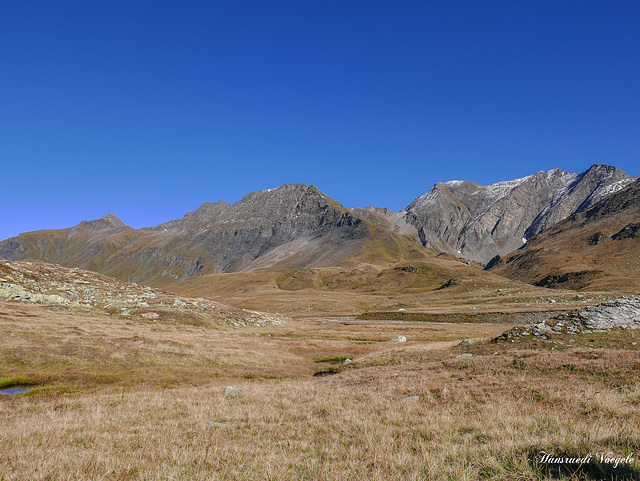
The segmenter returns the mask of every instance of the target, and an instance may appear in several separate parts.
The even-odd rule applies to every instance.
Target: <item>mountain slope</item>
[[[70,229],[48,230],[25,233],[0,243],[0,258],[9,260],[34,259],[97,271],[124,280],[161,285],[184,279],[199,273],[220,273],[275,266],[280,268],[333,266],[351,258],[366,262],[392,262],[406,258],[423,258],[429,254],[418,246],[349,210],[311,186],[286,184],[278,188],[250,193],[233,205],[224,202],[208,203],[178,219],[151,228],[135,229],[126,226],[112,214],[96,221],[84,222]]]
[[[583,211],[604,197],[628,185],[633,179],[617,168],[603,165],[595,165],[582,174],[570,173],[557,169],[537,173],[524,178],[483,186],[467,181],[453,181],[436,184],[433,189],[419,197],[398,215],[398,219],[414,226],[422,245],[458,255],[485,264],[497,255],[503,255],[520,247],[529,238],[574,213]]]
[[[574,214],[529,240],[526,246],[501,258],[494,259],[487,267],[491,271],[504,276],[540,286],[568,288],[582,290],[615,290],[623,292],[640,292],[640,179],[625,188],[606,197],[582,212]]]

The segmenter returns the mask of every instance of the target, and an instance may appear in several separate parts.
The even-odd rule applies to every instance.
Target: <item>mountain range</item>
[[[438,183],[398,213],[376,207],[350,209],[325,195],[314,186],[285,184],[277,188],[250,193],[234,204],[224,202],[206,203],[183,217],[153,227],[137,229],[127,226],[113,213],[92,221],[84,221],[71,228],[28,232],[0,242],[0,259],[13,260],[36,259],[69,267],[80,267],[124,280],[159,286],[174,283],[197,275],[248,271],[257,269],[322,268],[352,264],[388,264],[411,261],[427,261],[437,255],[448,256],[451,262],[462,261],[491,267],[496,273],[529,282],[540,282],[539,276],[553,268],[537,270],[535,275],[524,274],[520,255],[532,256],[554,229],[574,233],[576,219],[633,217],[633,212],[619,208],[622,191],[633,198],[638,181],[615,167],[595,164],[584,173],[570,173],[557,169],[536,173],[527,177],[484,186],[468,181]],[[631,244],[617,243],[622,249]]]
[[[423,257],[428,255],[421,247],[370,220],[376,213],[366,217],[351,211],[322,193],[314,186],[285,184],[279,188],[251,193],[232,205],[225,202],[206,203],[183,217],[151,228],[135,229],[127,226],[112,213],[93,221],[85,221],[69,229],[46,230],[25,233],[0,243],[0,258],[8,260],[32,259],[95,271],[125,280],[160,285],[182,280],[197,274],[232,272],[267,267],[323,267],[336,265],[349,258],[360,258],[364,261],[392,261],[407,257]]]

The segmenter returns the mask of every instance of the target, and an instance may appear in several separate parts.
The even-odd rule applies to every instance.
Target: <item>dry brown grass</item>
[[[362,264],[345,267],[287,270],[260,270],[238,273],[197,276],[164,288],[182,295],[208,298],[238,307],[270,312],[277,312],[294,317],[337,315],[357,315],[364,312],[403,310],[414,312],[440,313],[447,312],[483,312],[500,311],[505,312],[579,308],[588,303],[585,298],[576,299],[576,292],[558,289],[551,290],[514,281],[483,271],[476,266],[434,258],[427,263],[415,262],[381,266]],[[450,278],[460,279],[458,285],[444,289],[437,289]],[[406,271],[402,268],[414,268],[417,272]]]
[[[637,344],[640,332],[615,332],[611,334],[515,344],[478,343],[458,348],[452,339],[492,337],[509,325],[428,324],[393,324],[300,320],[281,326],[258,328],[207,328],[73,311],[62,311],[5,302],[0,305],[0,363],[3,375],[30,375],[46,385],[26,395],[0,397],[1,442],[0,480],[129,480],[294,479],[417,480],[544,479],[529,458],[540,450],[579,454],[611,452],[621,455],[640,452],[640,354]],[[315,360],[342,355],[355,359],[334,376],[314,377],[312,373],[331,364]],[[226,397],[223,388],[230,384],[247,388],[246,396]],[[405,334],[410,342],[399,344],[386,342],[396,334]],[[101,383],[90,375],[98,371],[106,374]],[[415,402],[404,400],[409,396],[419,396]],[[456,357],[471,352],[471,358]],[[77,390],[64,392],[72,384]]]
[[[400,349],[410,350],[423,349],[432,341],[449,341],[470,337],[486,338],[500,334],[509,325],[457,325],[413,323],[398,324],[302,319],[278,326],[236,328],[225,326],[184,324],[179,312],[154,320],[139,316],[130,318],[107,314],[97,310],[0,302],[0,364],[3,376],[16,376],[52,387],[68,389],[112,383],[126,384],[141,383],[160,385],[178,383],[202,384],[221,377],[255,377],[278,378],[312,375],[319,367],[316,359],[329,356],[362,356],[381,351]],[[403,344],[388,343],[390,339],[402,333],[411,341]]]

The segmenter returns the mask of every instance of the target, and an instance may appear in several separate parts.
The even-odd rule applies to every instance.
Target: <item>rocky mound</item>
[[[137,284],[124,282],[96,273],[75,268],[70,269],[38,261],[16,261],[12,262],[0,261],[0,300],[4,300],[64,306],[94,308],[125,316],[137,316],[154,320],[175,319],[188,323],[221,322],[237,326],[258,325],[276,325],[284,322],[284,316],[274,315],[253,311],[242,310],[202,298],[192,298],[180,296]]]
[[[619,298],[607,301],[597,306],[591,306],[578,310],[559,314],[552,318],[537,323],[524,326],[516,326],[493,340],[494,342],[507,341],[513,342],[531,336],[536,336],[545,339],[554,334],[573,334],[603,332],[607,332],[615,328],[628,329],[640,329],[640,297],[631,297],[627,298]]]

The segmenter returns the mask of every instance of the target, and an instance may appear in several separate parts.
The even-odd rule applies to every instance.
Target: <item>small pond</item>
[[[0,388],[0,394],[9,395],[20,394],[28,392],[34,388],[36,386],[24,385],[16,385],[4,388]]]

